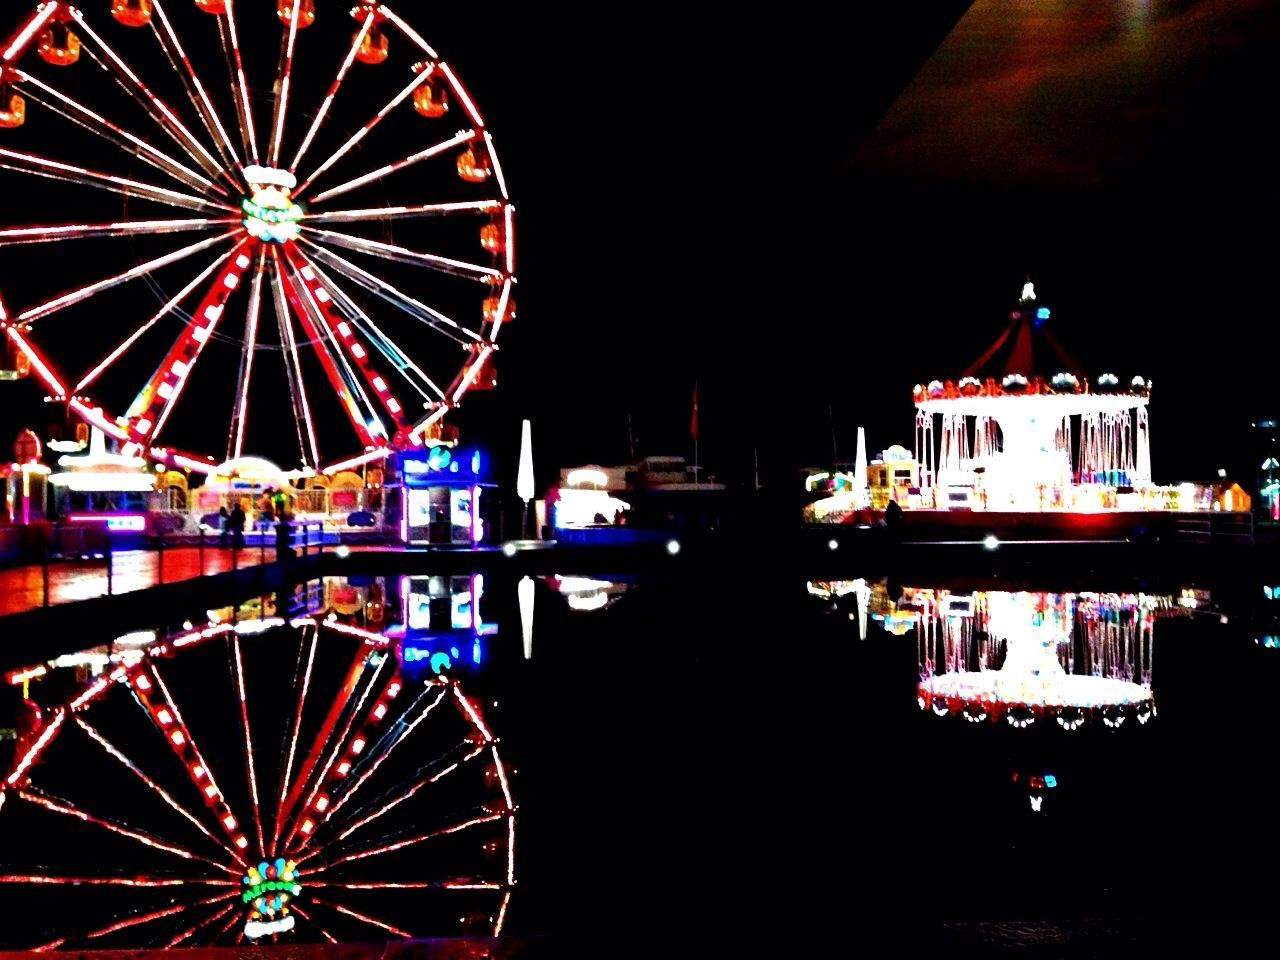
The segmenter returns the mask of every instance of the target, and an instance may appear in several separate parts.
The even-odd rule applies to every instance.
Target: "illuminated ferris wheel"
[[[12,765],[0,785],[0,884],[8,908],[3,945],[44,948],[162,946],[228,943],[282,934],[309,942],[456,934],[497,936],[503,928],[514,884],[515,807],[505,766],[479,704],[448,674],[421,676],[402,670],[396,649],[385,637],[337,622],[306,618],[216,623],[99,657],[98,673],[56,698],[60,672],[40,665],[8,676],[10,684],[33,684]]]
[[[241,3],[225,0],[48,0],[37,5],[0,53],[0,186],[41,221],[16,223],[0,211],[0,319],[9,365],[35,376],[51,398],[121,442],[126,452],[209,474],[220,459],[297,447],[301,468],[333,472],[438,438],[442,420],[470,391],[493,387],[496,340],[515,312],[513,210],[492,137],[457,73],[393,7],[378,1]],[[336,449],[328,423],[347,420],[355,439]],[[46,292],[38,281],[52,273],[58,285]]]

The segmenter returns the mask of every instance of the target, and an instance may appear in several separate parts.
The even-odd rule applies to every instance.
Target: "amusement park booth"
[[[397,457],[403,495],[403,508],[401,516],[401,540],[408,545],[474,546],[485,539],[485,523],[481,515],[481,491],[494,485],[483,481],[483,458],[480,451],[437,445],[425,449],[401,452]]]

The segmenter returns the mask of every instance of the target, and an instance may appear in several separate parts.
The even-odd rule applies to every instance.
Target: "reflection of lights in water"
[[[529,576],[525,576],[517,583],[517,597],[521,622],[523,650],[525,659],[532,659],[535,599],[535,584]]]
[[[604,591],[592,594],[570,594],[565,598],[570,609],[580,612],[591,612],[605,608],[609,602],[609,596]]]
[[[1176,599],[1142,594],[1086,593],[1076,594],[985,592],[954,594],[944,590],[907,589],[899,603],[890,601],[879,584],[872,603],[873,615],[890,633],[899,633],[914,613],[921,681],[917,697],[920,708],[941,716],[959,714],[972,723],[1003,720],[1012,727],[1023,730],[1046,718],[1065,731],[1079,730],[1090,719],[1117,730],[1131,718],[1144,725],[1156,714],[1151,688],[1152,634],[1156,617],[1186,615],[1185,592]],[[1197,606],[1208,598],[1196,595]]]
[[[515,803],[495,738],[477,701],[465,695],[455,678],[403,674],[387,636],[342,623],[301,618],[295,632],[281,618],[203,625],[112,655],[107,647],[58,658],[52,666],[102,669],[97,677],[78,675],[68,693],[68,669],[47,683],[48,665],[7,674],[8,682],[28,684],[38,720],[0,776],[0,887],[18,883],[51,897],[47,906],[6,918],[6,941],[49,939],[40,919],[60,910],[60,938],[37,947],[129,946],[129,936],[152,942],[158,922],[177,923],[175,943],[224,940],[239,928],[251,940],[301,927],[307,939],[367,940],[371,926],[398,936],[451,933],[460,915],[468,932],[500,935],[514,883]],[[177,905],[152,910],[146,899],[118,906],[121,919],[99,928],[62,904],[68,888],[107,885],[124,896],[151,897],[156,887],[173,887]],[[386,922],[374,900],[348,900],[351,890],[440,889],[443,907],[390,918],[411,925],[407,931]],[[121,823],[103,790],[117,778],[122,766],[138,779]],[[203,804],[187,805],[164,781],[174,761]],[[280,768],[267,773],[252,740],[285,745]],[[47,858],[37,878],[7,867],[37,849]],[[396,859],[389,854],[429,850],[428,840],[450,835],[450,852]],[[209,685],[209,668],[223,656],[233,683]],[[175,811],[214,843],[195,847]],[[139,710],[155,731],[140,743],[134,725]],[[435,740],[435,761],[423,767],[417,751]],[[282,656],[289,666],[284,676],[267,673],[266,666]],[[71,755],[56,741],[69,731],[78,751]],[[358,880],[334,869],[358,859]],[[317,731],[300,719],[328,714]],[[109,832],[116,843],[108,856],[99,844]],[[185,862],[181,877],[171,872],[172,857]],[[448,809],[472,810],[445,820]],[[292,902],[306,886],[305,904]],[[475,654],[459,645],[453,656]]]

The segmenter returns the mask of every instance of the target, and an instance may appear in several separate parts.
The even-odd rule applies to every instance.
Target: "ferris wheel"
[[[394,8],[377,0],[244,2],[228,0],[49,0],[38,4],[0,51],[0,188],[10,200],[0,213],[0,328],[11,363],[38,379],[50,399],[122,443],[124,452],[204,473],[248,453],[296,449],[302,470],[335,472],[440,438],[443,418],[471,391],[492,388],[498,335],[515,314],[514,211],[492,136],[458,74]],[[38,222],[13,222],[15,209],[37,211]]]
[[[0,885],[8,906],[3,945],[27,948],[167,946],[226,943],[287,933],[309,942],[452,934],[497,936],[503,929],[514,882],[515,809],[507,772],[479,704],[450,676],[405,674],[388,638],[337,621],[266,619],[200,626],[103,659],[102,671],[52,702],[32,696],[11,769],[0,783]],[[42,665],[8,675],[10,683],[57,686],[51,671]]]

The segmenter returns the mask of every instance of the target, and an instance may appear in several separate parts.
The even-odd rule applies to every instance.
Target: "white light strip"
[[[333,188],[315,196],[311,202],[318,203],[346,193],[445,152],[454,147],[474,139],[475,130],[460,131],[447,141],[439,143]]]
[[[105,290],[137,278],[160,268],[179,261],[227,239],[228,234],[207,239],[134,267],[124,273],[103,280],[67,294],[26,311],[17,318],[22,322],[29,322],[46,316],[89,298]]]
[[[334,165],[365,137],[383,119],[406,99],[433,74],[433,68],[428,68],[419,74],[391,101],[386,105],[339,149],[308,177],[304,181],[298,192],[299,196],[315,180]]]
[[[269,166],[277,166],[281,147],[288,104],[292,68],[298,29],[298,23],[302,9],[302,2],[294,2],[287,37],[277,80],[278,95],[276,105],[276,115],[274,119],[274,130],[268,157]]]
[[[333,291],[340,300],[345,310],[358,317],[373,331],[377,338],[389,345],[403,364],[419,376],[439,398],[444,399],[444,393],[429,375],[424,372],[390,337],[381,330],[362,309],[316,265],[312,264],[327,288]],[[365,330],[365,334],[372,340],[376,339]],[[381,390],[375,381],[375,390]],[[420,390],[420,395],[425,396]]]
[[[304,223],[327,222],[348,222],[405,217],[424,217],[457,213],[494,213],[503,208],[502,202],[495,200],[429,204],[411,206],[394,206],[336,211],[321,213],[305,213]]]
[[[413,42],[417,45],[432,59],[438,59],[438,55],[434,49],[408,24],[391,9],[384,4],[380,6],[380,13],[388,20],[393,23]]]
[[[305,227],[303,229],[332,244],[374,256],[414,263],[443,270],[450,273],[467,275],[476,279],[487,279],[495,281],[503,279],[502,273],[491,268],[438,255],[410,250],[400,246],[319,228]]]
[[[228,251],[207,267],[176,295],[172,298],[149,320],[140,327],[76,385],[73,392],[78,393],[96,380],[121,355],[125,352],[149,329],[170,311],[230,258],[232,251]]]
[[[514,219],[515,207],[507,203],[504,215],[505,220],[504,243],[506,262],[506,267],[508,274],[515,274],[515,228]]]
[[[484,128],[484,121],[469,95],[447,63],[442,62],[438,65],[444,73],[472,121],[477,127]]]
[[[471,338],[472,342],[479,342],[485,339],[480,333],[464,327],[444,314],[409,296],[393,286],[324,247],[303,237],[305,243],[315,251],[318,258],[366,288],[399,301],[395,305],[426,323],[431,324],[441,323]]]
[[[210,208],[218,210],[231,210],[230,206],[162,187],[53,160],[46,157],[0,148],[0,158],[38,166],[47,171],[58,171],[49,175],[62,179],[68,179],[90,186],[100,186],[95,181],[112,184],[124,189],[119,192],[127,193],[133,190],[145,198],[162,202],[158,197],[164,198],[174,205],[192,208]],[[21,172],[38,173],[42,171],[17,167]],[[87,182],[75,178],[88,178]],[[58,173],[67,175],[59,178]]]
[[[512,282],[509,278],[504,282],[500,298],[497,313],[497,318],[494,322],[490,335],[490,340],[496,340],[499,332],[505,321],[509,304]]]
[[[41,358],[14,327],[8,327],[7,331],[9,336],[17,345],[56,396],[65,396],[67,391],[61,382],[44,363]]]
[[[324,468],[321,472],[325,475],[331,476],[339,472],[387,458],[392,452],[388,447],[379,447],[364,454],[336,463]],[[326,622],[324,626],[336,629],[336,625]]]
[[[454,404],[458,403],[460,399],[472,385],[488,358],[493,352],[493,346],[487,346],[482,350],[473,363],[463,381],[456,390],[451,399]]]
[[[504,200],[509,200],[509,194],[501,165],[498,158],[497,152],[494,146],[493,139],[489,131],[485,130],[484,135],[485,142],[494,173]]]
[[[22,53],[26,45],[44,27],[57,11],[60,5],[58,0],[51,0],[41,8],[0,57],[6,63],[10,62]]]
[[[98,47],[117,69],[130,79],[136,89],[137,93],[150,102],[168,123],[161,122],[161,126],[198,162],[202,162],[191,151],[192,146],[207,162],[206,170],[221,173],[225,172],[219,163],[208,151],[198,139],[194,137],[168,105],[153,94],[140,79],[88,24],[80,11],[72,7],[69,12],[88,37],[93,39]],[[174,130],[181,135],[175,137]],[[182,144],[184,138],[188,143]]]
[[[204,87],[201,83],[188,56],[170,22],[160,0],[153,0],[153,6],[188,75],[195,90],[199,102],[194,104],[209,133],[215,140],[220,139],[234,165],[240,166],[239,157]]]
[[[316,115],[311,127],[290,166],[292,170],[297,171],[303,157],[311,145],[327,115],[365,37],[371,28],[376,18],[375,14],[371,12],[365,19],[356,34],[350,49],[339,69],[337,76]]]
[[[439,407],[431,414],[413,428],[410,434],[411,439],[416,442],[420,442],[424,431],[444,416],[450,407],[446,404]]]
[[[235,77],[233,93],[238,93],[239,104],[238,119],[252,161],[256,163],[259,157],[255,131],[252,116],[252,108],[239,43],[232,0],[226,0],[226,15],[224,21],[232,54],[230,58]]]
[[[14,68],[13,73],[21,84],[33,86],[53,97],[81,116],[89,119],[124,139],[152,158],[153,165],[191,187],[193,181],[202,189],[213,189],[216,185],[205,176],[185,166],[144,139],[126,130],[36,77]],[[174,171],[179,171],[183,176],[178,176]]]
[[[66,239],[85,239],[103,236],[119,236],[140,233],[156,234],[199,230],[214,226],[238,223],[238,218],[218,218],[138,221],[124,221],[108,224],[47,226],[6,230],[0,230],[0,246],[60,241]]]

